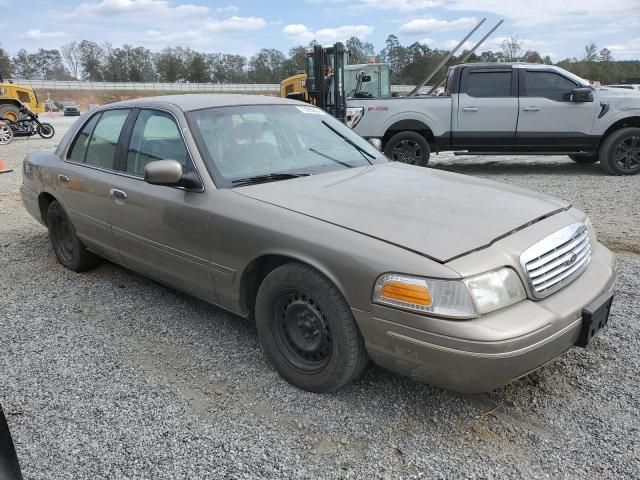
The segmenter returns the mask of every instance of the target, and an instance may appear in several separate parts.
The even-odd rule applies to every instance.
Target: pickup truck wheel
[[[273,270],[262,283],[257,294],[255,315],[258,337],[265,353],[282,377],[292,384],[304,390],[321,393],[334,391],[358,377],[368,363],[368,358],[362,338],[348,303],[334,285],[324,276],[309,266],[298,263],[288,263]]]
[[[632,175],[640,173],[640,128],[628,127],[613,132],[605,139],[600,149],[600,162],[605,171],[613,175]]]
[[[47,213],[47,223],[51,245],[58,260],[64,267],[77,272],[82,272],[95,266],[99,261],[99,257],[88,251],[76,234],[75,229],[67,215],[57,201],[53,201],[49,206]]]
[[[585,164],[592,164],[597,162],[600,160],[599,155],[597,151],[591,154],[579,155],[569,155],[569,158],[578,163]]]
[[[384,150],[385,155],[391,160],[418,166],[427,166],[430,155],[430,148],[428,142],[423,136],[416,132],[410,131],[405,131],[395,134],[387,143]]]

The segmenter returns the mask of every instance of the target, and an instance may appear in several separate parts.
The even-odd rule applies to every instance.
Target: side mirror
[[[378,138],[371,138],[370,140],[369,138],[369,143],[373,145],[378,151],[381,151],[382,149],[382,143],[380,139]]]
[[[593,90],[588,87],[579,87],[581,88],[576,88],[569,93],[568,101],[573,102],[593,102],[594,100]]]
[[[371,76],[369,75],[363,75],[362,77],[362,81],[363,83],[370,82],[371,80]]]
[[[148,163],[145,167],[144,174],[145,182],[156,185],[179,186],[183,177],[183,169],[181,164],[174,160],[159,160]]]

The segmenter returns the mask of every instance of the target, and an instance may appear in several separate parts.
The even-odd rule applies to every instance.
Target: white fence
[[[260,93],[279,94],[281,87],[277,84],[226,84],[204,83],[171,83],[149,82],[145,83],[139,82],[100,82],[78,81],[37,80],[21,79],[14,79],[13,83],[31,86],[35,89],[66,90],[135,90],[184,92],[235,93]],[[407,85],[392,85],[391,90],[398,93],[408,93],[415,87]]]

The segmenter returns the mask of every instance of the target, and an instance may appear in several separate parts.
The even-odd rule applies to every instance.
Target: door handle
[[[523,111],[540,111],[539,107],[535,106],[528,106],[523,108]]]
[[[463,107],[462,110],[465,111],[471,112],[475,112],[479,111],[479,108],[477,107]]]
[[[70,178],[67,176],[59,173],[58,178],[61,183],[68,183],[70,182]]]
[[[126,192],[122,190],[111,188],[110,191],[110,195],[118,199],[126,199],[128,196]]]

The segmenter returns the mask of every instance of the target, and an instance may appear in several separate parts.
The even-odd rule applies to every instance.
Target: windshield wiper
[[[311,175],[307,173],[269,173],[271,174],[258,175],[240,179],[234,180],[232,181],[232,185],[237,186],[250,185],[269,182],[301,177]]]
[[[315,149],[311,147],[308,150],[334,162],[344,166],[348,168],[352,168],[355,166],[345,162],[344,162],[328,155]]]
[[[345,141],[356,149],[365,159],[370,165],[374,165],[373,164],[370,159],[375,159],[376,157],[365,150],[343,134],[338,131],[330,125],[324,120],[321,122],[328,128]]]

